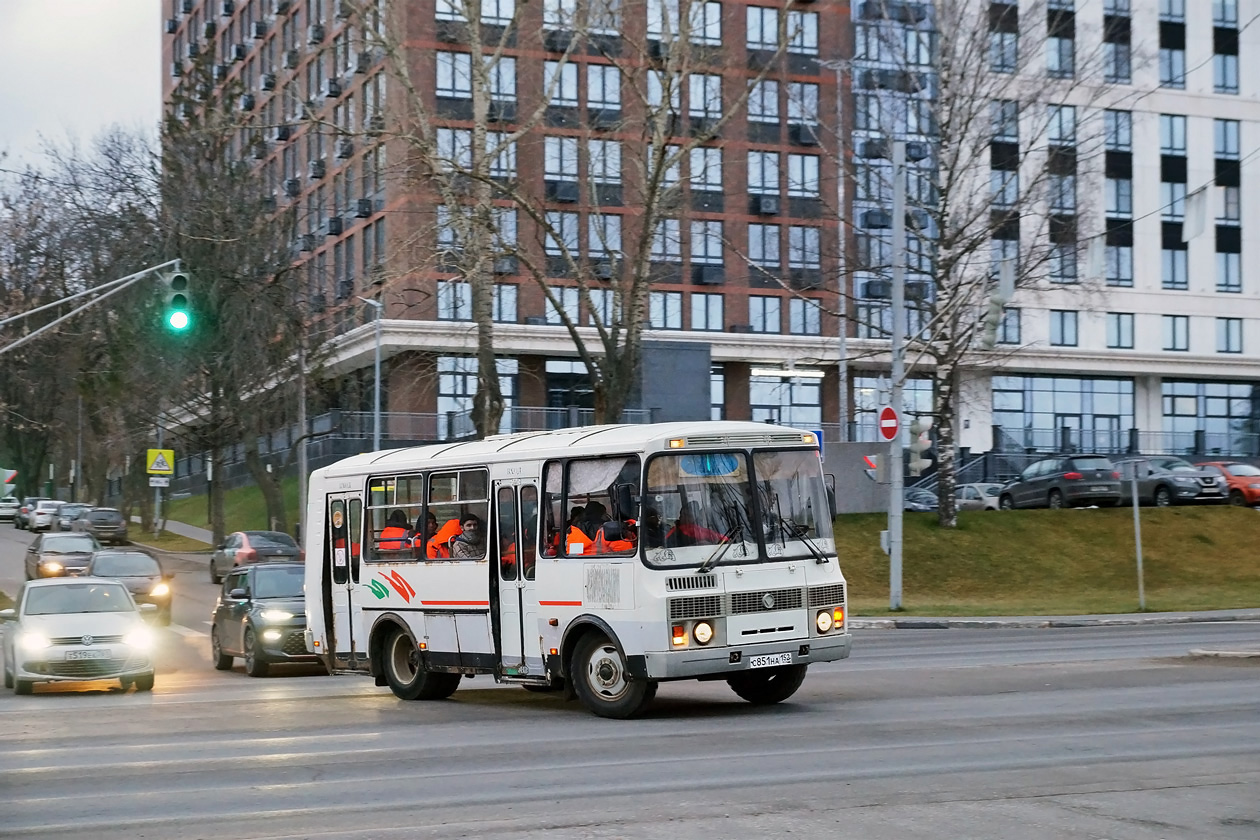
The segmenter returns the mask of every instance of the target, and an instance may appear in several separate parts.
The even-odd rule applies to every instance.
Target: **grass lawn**
[[[902,604],[908,615],[1038,615],[1136,612],[1139,608],[1132,510],[1125,508],[961,513],[957,530],[939,529],[933,514],[906,514],[904,532]],[[1218,507],[1143,508],[1141,515],[1146,602],[1150,612],[1260,607],[1260,513],[1249,508]],[[851,611],[856,615],[888,614],[889,562],[879,547],[879,532],[886,527],[886,517],[880,513],[837,517],[837,542],[842,570],[849,582]]]
[[[224,495],[225,530],[229,533],[240,530],[267,530],[272,527],[267,520],[266,509],[261,493],[255,485],[226,491]],[[165,511],[168,519],[199,527],[209,528],[208,503],[207,495],[200,495],[174,500],[168,503]],[[293,522],[297,520],[298,500],[298,489],[297,478],[282,479],[282,489],[289,518],[289,529],[291,534]]]

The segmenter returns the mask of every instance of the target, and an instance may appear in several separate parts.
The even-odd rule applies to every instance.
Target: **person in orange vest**
[[[397,509],[392,511],[387,521],[386,526],[381,532],[378,542],[378,549],[382,551],[400,551],[411,546],[406,514],[401,510]]]
[[[589,554],[622,553],[634,550],[635,546],[632,535],[621,522],[608,522],[603,524],[597,533],[594,540],[586,549],[584,553]]]
[[[516,568],[517,556],[516,543],[508,537],[505,536],[501,541],[500,558],[501,575],[503,580],[515,580],[517,575]]]
[[[462,527],[458,518],[454,518],[445,523],[427,543],[426,550],[426,556],[430,559],[449,559],[451,555],[449,542],[462,534]]]

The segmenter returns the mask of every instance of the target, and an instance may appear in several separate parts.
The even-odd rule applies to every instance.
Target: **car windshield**
[[[99,509],[91,512],[86,516],[89,520],[96,523],[109,522],[121,522],[123,518],[120,512],[116,510],[106,509]]]
[[[1076,470],[1103,470],[1110,471],[1114,468],[1112,464],[1108,459],[1101,457],[1081,457],[1072,459],[1072,468]]]
[[[1181,459],[1163,459],[1159,461],[1151,462],[1156,466],[1168,471],[1184,471],[1197,472],[1199,468]]]
[[[305,569],[300,567],[273,568],[259,567],[254,574],[253,597],[257,599],[286,598],[299,598],[303,597]]]
[[[285,533],[265,531],[266,532],[246,532],[250,545],[256,548],[297,548],[294,540]]]
[[[1247,464],[1229,464],[1226,468],[1231,475],[1249,477],[1260,476],[1260,468]]]
[[[61,503],[50,501],[43,501],[37,504],[36,510],[41,511],[57,511],[62,507]]]
[[[84,505],[63,505],[59,510],[59,514],[63,517],[73,517],[84,510],[89,509]]]
[[[791,557],[809,557],[817,551],[830,555],[834,550],[828,500],[816,451],[756,452],[751,462],[743,452],[714,452],[659,455],[649,463],[642,529],[647,561],[653,565],[701,567],[713,560],[747,563]],[[660,520],[655,535],[648,524]]]
[[[155,559],[143,553],[97,555],[91,563],[89,573],[93,575],[105,577],[117,577],[140,576],[149,577],[161,575],[161,568]]]
[[[83,582],[31,588],[27,592],[23,615],[39,615],[116,612],[132,612],[134,608],[125,588],[118,583],[93,583]]]
[[[45,536],[39,552],[46,554],[87,553],[93,552],[98,546],[91,536],[83,534],[68,534],[64,535]]]

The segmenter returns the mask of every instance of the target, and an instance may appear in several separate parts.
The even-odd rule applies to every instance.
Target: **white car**
[[[999,504],[1001,485],[994,483],[970,483],[956,486],[956,505],[958,510],[1000,510]]]
[[[21,505],[20,500],[14,496],[6,496],[0,499],[0,521],[13,521],[16,517]]]
[[[39,502],[35,508],[30,514],[30,518],[28,526],[31,532],[52,530],[58,519],[58,513],[64,502],[53,500],[45,500]]]
[[[134,683],[137,691],[150,691],[154,684],[154,666],[151,656],[156,637],[123,583],[99,578],[82,577],[78,578],[54,578],[27,582],[19,592],[16,608],[0,611],[0,621],[6,622],[3,643],[4,685],[18,694],[30,694],[35,682],[119,680],[124,690]],[[147,604],[148,612],[157,609]]]

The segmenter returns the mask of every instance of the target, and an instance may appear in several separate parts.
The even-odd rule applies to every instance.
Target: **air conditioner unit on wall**
[[[769,195],[761,195],[757,197],[757,211],[759,215],[778,215],[780,212],[780,200],[779,196]]]
[[[356,203],[356,217],[361,218],[367,218],[374,214],[374,201],[370,198],[359,198]]]

